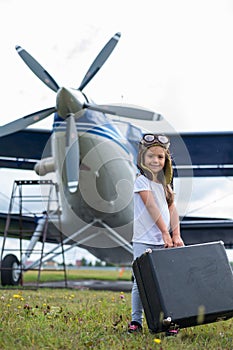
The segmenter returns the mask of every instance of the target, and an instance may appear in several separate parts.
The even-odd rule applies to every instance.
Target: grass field
[[[216,350],[220,349],[233,350],[233,338],[232,334],[233,324],[232,319],[212,324],[182,329],[177,337],[164,337],[164,333],[150,334],[145,321],[143,334],[127,334],[127,325],[130,320],[130,293],[101,291],[54,289],[22,290],[7,290],[1,289],[0,294],[1,315],[0,320],[0,349],[13,350],[62,349],[66,350],[75,349],[105,349],[109,350],[128,349],[188,350],[211,349]]]
[[[88,269],[83,269],[67,270],[67,280],[90,279],[113,280],[130,280],[132,274],[130,269],[116,269],[112,270],[106,269],[90,269],[86,268]],[[59,281],[64,280],[64,271],[60,270],[55,270],[51,271],[45,270],[41,270],[40,279],[41,282],[54,281]],[[24,273],[23,282],[35,282],[38,277],[38,272],[34,271],[28,271]]]
[[[1,288],[0,293],[0,350],[15,350],[32,350],[45,349],[54,350],[58,349],[65,350],[99,349],[104,350],[150,349],[167,350],[197,350],[201,349],[216,350],[233,350],[233,319],[210,324],[182,329],[177,337],[165,337],[164,333],[152,334],[148,331],[147,325],[144,318],[144,329],[142,334],[127,334],[127,326],[130,321],[131,307],[131,293],[104,291],[97,291],[70,289],[48,289],[44,288],[31,290],[22,288],[8,289]],[[113,279],[131,279],[131,271],[77,270],[68,272],[68,278],[80,278]],[[41,277],[45,280],[64,278],[63,274],[59,271],[53,272],[43,271]],[[35,272],[26,272],[25,277],[29,281],[33,281],[37,276]]]

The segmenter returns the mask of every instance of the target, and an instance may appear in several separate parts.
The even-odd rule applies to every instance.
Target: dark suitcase
[[[155,333],[165,331],[169,328],[176,327],[183,328],[227,319],[233,317],[233,273],[222,242],[214,242],[210,243],[168,249],[154,250],[150,253],[147,252],[138,258],[133,263],[133,269],[139,290],[148,326],[151,331]]]

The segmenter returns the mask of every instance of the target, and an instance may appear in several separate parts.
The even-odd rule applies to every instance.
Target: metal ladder
[[[59,197],[58,194],[58,185],[51,180],[15,180],[13,186],[5,227],[1,252],[1,263],[6,252],[12,252],[18,253],[20,262],[20,275],[22,276],[22,271],[34,270],[38,271],[36,287],[39,285],[43,260],[48,255],[45,251],[45,246],[47,234],[49,215],[57,216],[59,227],[59,234],[58,243],[60,246],[61,250],[52,256],[61,255],[62,257],[62,262],[64,277],[65,287],[67,287],[67,274],[65,260],[62,234],[61,229]],[[38,262],[37,264],[38,268],[35,268],[35,263],[32,264],[33,268],[26,268],[27,261],[32,253],[39,256]],[[18,241],[18,248],[7,248],[6,246],[7,238],[16,238]],[[25,249],[23,246],[23,240],[30,240],[29,246]],[[41,243],[41,248],[37,249],[33,248],[39,240]],[[23,286],[23,278],[20,278],[20,285]],[[43,271],[48,270],[47,268],[43,268]],[[36,228],[33,231],[32,227]]]

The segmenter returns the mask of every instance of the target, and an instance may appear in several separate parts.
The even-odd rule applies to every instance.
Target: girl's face
[[[166,159],[165,152],[164,148],[160,146],[152,146],[154,147],[150,147],[145,153],[144,158],[144,165],[151,170],[154,175],[157,176],[158,173],[164,168]]]

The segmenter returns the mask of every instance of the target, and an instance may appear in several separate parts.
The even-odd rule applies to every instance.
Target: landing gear
[[[18,258],[14,255],[13,254],[9,254],[4,257],[4,258],[1,263],[1,282],[2,286],[6,286],[7,285],[11,286],[15,286],[19,285],[21,278],[22,275]]]

